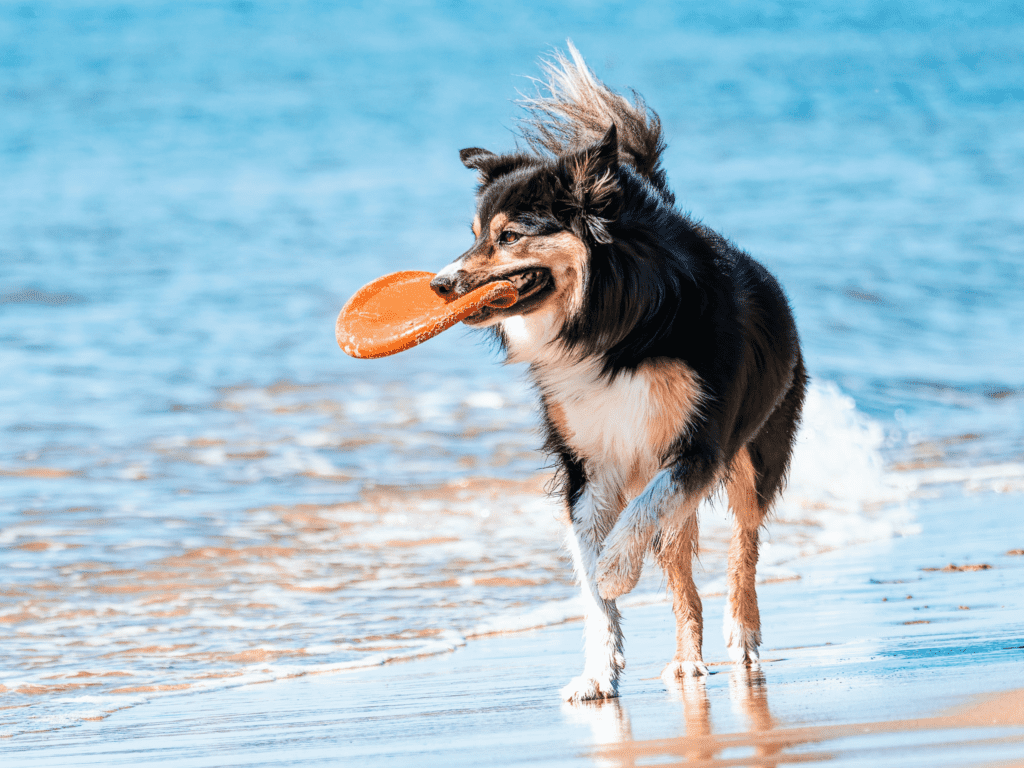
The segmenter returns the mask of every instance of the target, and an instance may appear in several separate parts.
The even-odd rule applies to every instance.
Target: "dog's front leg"
[[[584,605],[585,664],[583,673],[563,688],[561,693],[565,700],[573,702],[618,697],[618,681],[625,664],[619,612],[613,599],[603,599],[599,593],[597,582],[597,564],[602,542],[614,516],[605,509],[590,485],[582,493],[572,508],[568,545],[573,558],[577,578],[580,583]]]
[[[678,502],[676,485],[672,478],[670,470],[666,469],[658,472],[639,495],[628,504],[607,538],[606,543],[597,566],[597,579],[599,596],[607,600],[612,600],[632,590],[641,576],[643,560],[668,506]]]
[[[674,658],[662,675],[668,680],[708,674],[702,659],[702,644],[703,626],[701,601],[692,576],[692,559],[697,543],[697,507],[703,495],[681,492],[669,470],[662,470],[626,508],[606,540],[607,544],[598,565],[599,593],[609,599],[633,589],[639,577],[644,556],[655,534],[660,531],[660,542],[657,553],[659,562],[668,577],[677,627],[677,650]]]
[[[681,528],[690,516],[695,515],[698,504],[709,492],[716,475],[715,450],[706,448],[707,441],[693,440],[675,459],[669,466],[657,472],[640,494],[630,501],[606,539],[604,548],[598,564],[598,583],[600,596],[605,599],[614,599],[634,588],[641,574],[644,557],[666,519],[673,521],[664,533],[671,538],[672,529]]]

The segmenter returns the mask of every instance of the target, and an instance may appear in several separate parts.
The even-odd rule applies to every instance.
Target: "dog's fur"
[[[677,651],[664,673],[666,679],[707,674],[702,658],[702,608],[690,568],[697,545],[697,506],[722,483],[735,517],[728,567],[727,645],[734,662],[757,664],[761,630],[755,590],[759,530],[784,484],[807,381],[796,329],[784,292],[772,276],[746,253],[676,209],[660,162],[664,147],[659,119],[637,95],[632,103],[599,82],[570,43],[570,59],[558,53],[546,66],[547,91],[526,102],[531,114],[524,133],[531,150],[499,155],[477,148],[461,150],[462,162],[480,175],[473,247],[433,278],[434,291],[449,298],[499,278],[511,278],[520,288],[520,300],[508,309],[484,308],[464,322],[492,329],[511,362],[526,362],[541,397],[548,449],[560,463],[559,484],[568,508],[569,544],[585,603],[585,670],[562,690],[569,701],[615,697],[625,659],[616,598],[636,586],[645,554],[651,550],[667,575],[677,621]]]

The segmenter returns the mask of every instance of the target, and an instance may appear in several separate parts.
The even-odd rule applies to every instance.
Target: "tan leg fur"
[[[703,627],[702,604],[693,577],[692,567],[693,557],[698,545],[698,522],[696,514],[696,503],[692,503],[693,510],[681,518],[679,526],[673,530],[671,536],[662,542],[657,558],[668,579],[668,585],[672,595],[677,628],[677,647],[675,657],[662,673],[667,682],[680,678],[707,675],[707,669],[702,659],[702,641]]]
[[[728,560],[728,594],[724,626],[725,641],[733,662],[756,664],[759,659],[758,647],[761,641],[760,621],[755,584],[759,542],[759,530],[768,510],[758,497],[756,489],[756,472],[751,462],[748,450],[745,446],[737,454],[732,464],[726,487],[730,506],[734,514],[733,531]]]

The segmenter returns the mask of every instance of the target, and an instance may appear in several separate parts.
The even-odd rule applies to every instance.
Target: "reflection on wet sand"
[[[706,760],[713,757],[713,752],[708,751],[706,742],[712,731],[710,715],[710,704],[707,693],[705,676],[677,679],[668,689],[669,697],[684,704],[684,732],[688,745],[692,746],[685,754],[688,760],[695,761]]]
[[[668,689],[669,698],[684,703],[684,735],[678,739],[634,742],[627,706],[621,698],[562,705],[567,721],[589,726],[597,749],[594,754],[595,764],[604,768],[632,768],[641,759],[645,764],[654,756],[682,756],[688,765],[755,765],[770,768],[779,764],[771,758],[781,752],[785,745],[769,739],[754,744],[754,760],[736,763],[730,760],[724,762],[715,757],[723,751],[739,745],[732,740],[726,741],[712,734],[711,711],[705,676],[680,680]],[[769,734],[775,725],[768,707],[765,676],[759,667],[736,666],[730,672],[730,698],[737,713],[746,720],[750,736]]]
[[[588,702],[562,703],[562,710],[566,720],[571,723],[585,725],[590,727],[594,744],[600,746],[629,743],[633,741],[632,727],[628,713],[620,698]],[[600,753],[594,757],[598,768],[617,768],[621,766],[633,766],[632,762],[621,762],[616,755],[605,759]]]
[[[766,679],[760,665],[738,666],[733,668],[730,677],[730,699],[735,710],[745,718],[749,732],[753,734],[763,734],[771,732],[774,727],[774,720],[768,707]],[[778,764],[770,758],[780,753],[783,747],[770,741],[755,746],[755,757],[762,759],[756,764],[773,767]]]
[[[955,741],[958,746],[1004,744],[1024,744],[1024,689],[985,697],[972,704],[932,717],[864,723],[780,727],[769,710],[766,678],[761,668],[736,666],[730,671],[729,696],[735,712],[747,722],[745,732],[714,734],[705,678],[688,679],[669,691],[669,697],[684,702],[684,735],[676,738],[634,741],[628,711],[621,699],[564,707],[572,722],[586,722],[592,729],[595,748],[592,753],[596,765],[606,768],[633,768],[639,764],[703,766],[709,768],[732,766],[754,766],[766,768],[802,763],[831,761],[839,756],[885,750],[874,737],[890,733],[934,732],[934,736],[915,745],[918,754],[942,750]],[[829,741],[861,739],[831,751],[809,748]],[[951,730],[959,731],[953,739]]]
[[[682,754],[688,763],[699,764],[713,762],[717,753],[723,749],[712,736],[711,708],[707,693],[707,679],[703,677],[681,679],[669,691],[671,698],[683,701],[685,735],[682,740]],[[772,730],[773,722],[768,706],[765,676],[759,667],[736,666],[731,669],[729,681],[730,697],[734,711],[746,721],[748,730],[752,734],[764,733]],[[775,763],[764,759],[778,753],[781,749],[769,744],[755,747],[755,757],[759,758],[757,765],[774,766]]]

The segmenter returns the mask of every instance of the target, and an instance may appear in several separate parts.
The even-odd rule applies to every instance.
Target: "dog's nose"
[[[440,297],[444,299],[454,298],[455,280],[453,276],[442,274],[438,274],[430,281],[430,286],[435,293]]]

